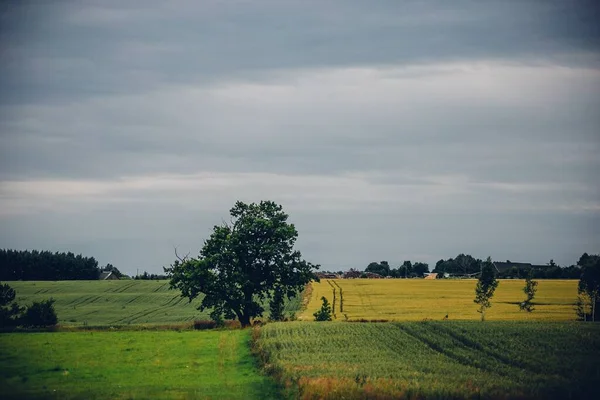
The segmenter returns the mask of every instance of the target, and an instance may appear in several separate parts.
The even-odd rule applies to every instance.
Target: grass
[[[313,320],[313,313],[320,308],[322,295],[333,303],[333,288],[336,287],[336,302],[335,313],[338,320],[345,320],[344,313],[349,320],[378,319],[401,321],[420,321],[426,319],[441,320],[447,315],[450,320],[478,320],[477,305],[473,303],[476,280],[451,280],[397,279],[367,279],[327,280],[323,279],[320,283],[313,282],[311,299],[305,311],[298,318],[302,320]],[[535,311],[529,313],[519,310],[518,303],[526,297],[522,291],[525,280],[501,280],[492,302],[492,307],[486,311],[486,320],[568,321],[576,318],[574,307],[577,297],[577,280],[539,280],[538,290],[534,300]],[[342,289],[343,299],[343,311],[340,311],[340,288]]]
[[[595,324],[543,322],[480,322],[431,321],[427,322],[376,323],[312,323],[302,322],[269,324],[256,331],[255,347],[266,368],[291,390],[295,388],[300,398],[551,398],[599,398],[600,390],[597,384],[600,374],[600,326]]]
[[[22,305],[29,304],[34,301],[40,301],[51,297],[56,300],[55,307],[61,325],[81,326],[86,325],[93,326],[161,324],[175,324],[188,323],[194,320],[209,320],[210,309],[200,312],[197,308],[201,301],[201,296],[190,304],[187,299],[180,297],[180,291],[169,289],[168,281],[140,280],[125,280],[103,281],[21,281],[7,282],[17,292],[16,301]],[[299,310],[301,299],[298,297],[286,303],[285,312],[294,312]]]
[[[216,398],[239,399],[264,399],[279,397],[273,380],[260,374],[248,346],[250,331],[246,330],[196,331],[107,332],[16,333],[0,335],[0,396],[4,399],[139,399],[205,399]]]

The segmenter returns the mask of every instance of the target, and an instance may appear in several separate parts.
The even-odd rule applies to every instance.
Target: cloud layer
[[[126,6],[105,1],[15,5],[2,10],[0,41],[4,62],[0,72],[0,248],[45,248],[83,252],[132,273],[138,268],[156,272],[173,259],[173,245],[196,252],[214,224],[219,223],[235,200],[273,199],[283,204],[300,231],[299,246],[306,257],[328,269],[362,268],[371,260],[386,259],[395,264],[408,259],[432,262],[464,252],[477,256],[545,263],[552,257],[561,264],[574,263],[583,251],[597,252],[600,244],[600,133],[600,60],[597,9],[593,2],[436,3],[408,2],[313,2],[128,2]]]

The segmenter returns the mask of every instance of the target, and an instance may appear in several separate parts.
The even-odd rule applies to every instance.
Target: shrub
[[[213,329],[217,327],[217,323],[215,321],[211,320],[195,320],[193,324],[193,328],[196,330],[200,330]]]
[[[322,306],[321,309],[313,314],[315,319],[315,321],[331,321],[332,319],[332,312],[331,307],[327,299],[323,296],[324,297],[321,297],[322,302]]]
[[[29,327],[45,327],[57,325],[58,319],[54,307],[54,299],[50,299],[39,302],[35,302],[26,308],[21,318],[21,325]]]

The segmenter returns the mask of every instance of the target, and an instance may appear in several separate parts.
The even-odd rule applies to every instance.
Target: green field
[[[260,373],[248,345],[251,330],[231,330],[227,331],[201,331],[90,332],[28,333],[0,334],[0,398],[7,399],[174,399],[266,399],[278,397],[274,381]]]
[[[50,298],[56,299],[55,308],[61,325],[87,325],[94,326],[103,325],[156,324],[175,324],[209,319],[210,310],[200,311],[196,309],[200,302],[200,298],[189,303],[187,299],[180,297],[180,291],[169,289],[168,281],[136,280],[115,280],[113,281],[22,281],[6,282],[17,292],[16,301],[22,305]],[[300,298],[286,302],[285,311],[289,312],[298,310],[300,306]]]
[[[600,360],[600,326],[595,324],[532,322],[477,322],[431,321],[426,322],[378,323],[317,323],[299,322],[270,324],[261,328],[257,335],[257,348],[267,369],[288,386],[299,387],[301,398],[557,398],[599,398]]]
[[[329,280],[323,279],[319,284],[313,281],[311,299],[306,310],[300,315],[299,320],[313,320],[313,314],[321,305],[321,296],[327,297],[333,303],[333,289],[336,288],[336,304],[335,311],[337,320],[381,319],[399,321],[420,321],[426,319],[441,320],[447,315],[449,320],[478,320],[477,305],[473,302],[477,280],[472,279],[458,280],[442,279],[436,280],[414,279],[347,279]],[[534,300],[535,310],[531,313],[520,311],[518,305],[526,297],[522,291],[525,280],[501,280],[492,300],[492,307],[486,311],[486,320],[524,320],[567,321],[577,319],[574,307],[577,299],[577,280],[539,280],[538,290]],[[343,312],[340,308],[343,295]],[[343,293],[340,297],[340,287]]]

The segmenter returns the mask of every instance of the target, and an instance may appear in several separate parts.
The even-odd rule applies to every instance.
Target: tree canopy
[[[389,276],[391,271],[388,261],[382,261],[379,263],[375,262],[371,262],[367,267],[364,272],[369,272],[378,274],[382,276]]]
[[[271,201],[264,201],[248,204],[238,201],[230,211],[230,223],[214,226],[212,235],[205,241],[198,258],[178,259],[164,271],[169,275],[171,288],[180,289],[183,297],[187,297],[190,301],[202,293],[204,297],[199,307],[200,311],[212,307],[211,318],[216,319],[237,317],[242,326],[248,326],[252,318],[263,315],[264,309],[263,305],[266,300],[272,300],[276,292],[281,291],[289,298],[294,297],[311,279],[317,279],[312,270],[320,267],[303,260],[300,252],[293,249],[299,233],[294,225],[287,222],[288,216],[279,205]]]

